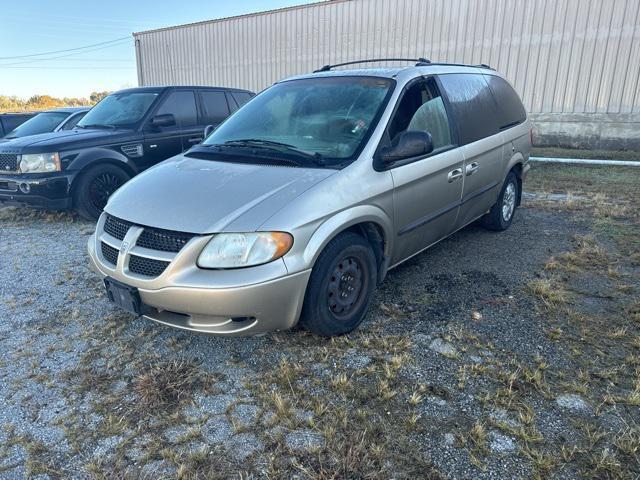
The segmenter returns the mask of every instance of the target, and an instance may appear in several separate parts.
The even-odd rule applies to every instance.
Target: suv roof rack
[[[366,59],[347,62],[331,65],[325,65],[319,69],[313,71],[313,73],[325,72],[330,70],[336,67],[365,63],[386,62],[394,61],[403,62],[415,62],[415,66],[425,66],[431,64],[431,61],[425,58],[412,59],[404,58],[383,58],[381,59]]]
[[[406,62],[415,62],[415,67],[428,66],[460,66],[482,68],[494,70],[492,67],[484,63],[474,65],[470,64],[439,62],[432,62],[426,58],[411,59],[403,58],[385,58],[381,59],[366,59],[347,62],[331,65],[325,65],[319,69],[313,71],[313,73],[325,72],[337,67],[345,66],[364,63],[387,62],[391,61]]]

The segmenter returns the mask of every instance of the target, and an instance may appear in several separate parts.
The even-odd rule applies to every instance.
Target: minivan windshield
[[[386,78],[351,76],[320,77],[286,81],[272,86],[251,100],[227,120],[204,141],[202,145],[225,147],[224,152],[237,148],[246,150],[246,155],[260,154],[262,149],[281,149],[283,153],[297,154],[301,162],[322,159],[322,164],[339,164],[356,155],[377,122],[385,104],[394,81]]]
[[[112,127],[125,127],[130,126],[142,119],[158,95],[158,92],[124,92],[111,94],[106,97],[90,110],[80,122],[76,126],[82,128],[105,126]]]
[[[51,132],[64,120],[71,114],[67,112],[42,112],[29,119],[9,133],[5,138],[16,138],[44,133]]]

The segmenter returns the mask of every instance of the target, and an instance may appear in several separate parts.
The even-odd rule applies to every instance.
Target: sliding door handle
[[[449,172],[447,178],[449,183],[451,183],[456,180],[460,178],[462,178],[463,174],[462,170],[463,169],[459,168],[453,170]]]
[[[473,162],[473,163],[466,165],[466,176],[471,175],[476,171],[479,169],[479,165],[477,162]]]

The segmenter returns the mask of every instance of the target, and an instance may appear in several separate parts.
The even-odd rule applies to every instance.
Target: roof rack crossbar
[[[357,64],[364,63],[389,62],[393,61],[404,62],[415,62],[417,66],[422,66],[427,65],[431,63],[429,59],[423,58],[414,59],[402,58],[384,58],[380,59],[371,59],[359,60],[347,62],[331,65],[325,65],[319,69],[316,70],[312,73],[316,73],[330,71],[332,68]]]

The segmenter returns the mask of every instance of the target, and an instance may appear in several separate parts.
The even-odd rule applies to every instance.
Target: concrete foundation
[[[595,113],[578,114],[574,113],[538,113],[529,115],[534,125],[533,140],[534,146],[559,147],[593,150],[619,150],[640,151],[640,113],[617,114]]]

